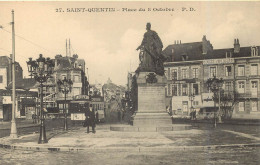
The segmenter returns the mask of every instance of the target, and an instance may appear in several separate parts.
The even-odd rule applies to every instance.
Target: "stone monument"
[[[146,28],[147,32],[144,35],[143,40],[141,44],[136,50],[140,50],[139,58],[140,60],[140,64],[137,70],[138,99],[138,110],[135,117],[134,116],[133,126],[152,127],[164,125],[172,123],[171,118],[166,111],[165,99],[166,95],[165,94],[166,78],[164,74],[163,62],[167,59],[163,56],[162,51],[163,45],[161,40],[157,33],[151,29],[151,24],[147,22]]]
[[[151,29],[151,24],[147,22],[146,28],[147,32],[145,33],[141,45],[136,50],[140,50],[139,57],[140,62],[139,66],[136,71],[137,76],[138,98],[138,109],[133,121],[133,126],[118,125],[114,126],[110,126],[110,130],[115,131],[137,132],[156,131],[158,132],[163,131],[167,131],[184,130],[192,128],[188,125],[173,125],[171,118],[166,111],[166,107],[165,102],[166,96],[165,91],[166,93],[165,85],[166,87],[166,78],[164,74],[164,70],[163,63],[166,59],[162,52],[163,45],[161,40],[157,33]]]

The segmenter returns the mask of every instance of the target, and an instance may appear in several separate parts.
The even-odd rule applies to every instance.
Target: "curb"
[[[4,144],[0,144],[0,148],[6,149],[23,150],[30,150],[46,152],[46,151],[57,152],[74,152],[87,151],[91,152],[96,151],[107,151],[112,152],[110,151],[119,152],[127,152],[131,151],[136,152],[146,152],[175,151],[197,151],[212,150],[226,148],[233,148],[254,147],[260,147],[260,143],[252,143],[250,144],[239,144],[223,145],[219,145],[199,146],[179,146],[159,147],[88,147],[90,148],[84,147],[86,148],[80,147],[58,147],[38,146],[28,146],[16,145]]]

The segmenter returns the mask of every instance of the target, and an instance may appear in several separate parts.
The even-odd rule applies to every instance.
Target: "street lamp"
[[[65,76],[63,80],[58,80],[57,85],[58,83],[59,91],[63,93],[64,93],[64,102],[63,106],[64,122],[64,130],[68,131],[66,130],[68,130],[67,119],[67,112],[66,99],[66,95],[70,92],[71,92],[72,87],[73,83],[71,79],[67,79]]]
[[[188,115],[192,112],[193,108],[193,104],[192,104],[194,100],[195,96],[193,92],[191,94],[190,92],[189,99],[191,102],[190,113],[188,113]],[[191,116],[191,119],[193,119],[193,116]]]
[[[34,60],[31,59],[33,58],[29,58],[29,60],[27,63],[28,68],[28,72],[29,72],[31,77],[34,77],[36,81],[40,83],[40,118],[41,122],[40,127],[40,136],[38,142],[38,144],[48,143],[46,136],[45,125],[45,120],[43,114],[43,83],[47,81],[48,78],[50,78],[53,70],[54,65],[53,61],[48,58],[46,59],[42,57],[42,54],[40,54],[38,59]]]
[[[212,78],[208,79],[206,83],[207,83],[208,87],[214,94],[214,109],[216,109],[216,101],[217,103],[216,98],[218,92],[218,106],[219,104],[218,110],[218,114],[219,122],[221,122],[220,109],[220,95],[221,89],[223,85],[223,83],[224,83],[222,78],[220,79],[216,78],[216,76],[215,76]],[[216,129],[216,112],[214,112],[214,125]]]

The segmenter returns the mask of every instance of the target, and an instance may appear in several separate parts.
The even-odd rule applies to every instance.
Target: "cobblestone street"
[[[205,151],[182,151],[160,152],[137,152],[139,153],[131,152],[108,152],[104,151],[96,152],[81,152],[77,153],[73,152],[46,152],[28,151],[24,151],[4,149],[0,149],[0,154],[1,164],[18,164],[16,165],[25,164],[61,164],[65,165],[70,164],[76,164],[80,165],[87,164],[110,165],[133,164],[133,165],[138,164],[152,165],[163,164],[167,165],[170,164],[198,164],[202,165],[207,164],[207,165],[216,164],[220,165],[227,164],[240,164],[257,165],[259,161],[259,156],[260,152],[259,148],[253,148],[232,148],[220,149]]]

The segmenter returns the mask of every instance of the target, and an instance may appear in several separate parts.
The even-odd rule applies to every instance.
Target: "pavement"
[[[28,120],[16,120],[16,124],[17,128],[21,128],[34,127],[41,125],[37,123],[33,123],[33,120],[26,119]],[[9,121],[5,122],[7,121],[0,121],[0,130],[3,130],[10,129],[11,125],[11,122]]]
[[[110,124],[99,124],[96,128],[96,133],[86,133],[86,128],[77,126],[73,127],[70,127],[70,130],[66,131],[59,130],[47,131],[47,135],[48,143],[42,144],[38,144],[39,133],[35,133],[21,136],[17,139],[12,139],[9,137],[0,138],[0,148],[5,148],[23,150],[50,151],[75,151],[77,152],[85,150],[117,151],[131,151],[138,152],[149,151],[153,152],[158,151],[198,150],[210,150],[220,148],[260,147],[260,142],[259,127],[250,127],[251,129],[245,126],[241,126],[221,127],[214,129],[210,126],[188,130],[180,131],[150,132],[124,132],[110,131]],[[121,124],[116,124],[112,126],[120,125]]]

